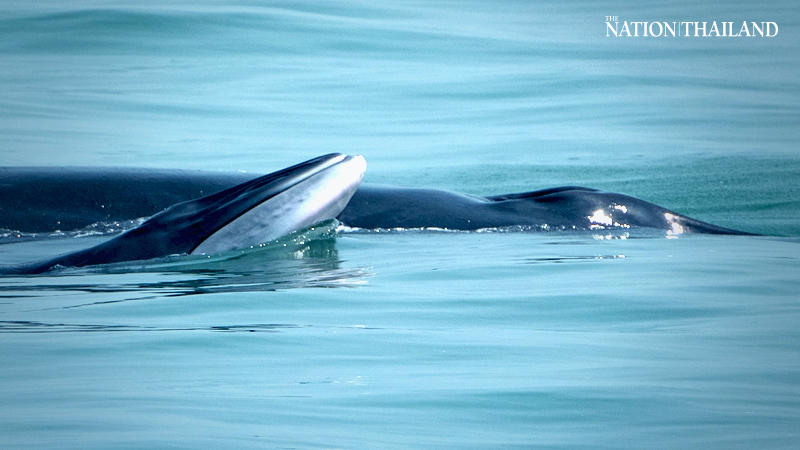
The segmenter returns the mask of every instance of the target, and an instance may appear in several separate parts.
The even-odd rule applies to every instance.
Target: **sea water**
[[[412,230],[357,231],[326,224],[257,248],[204,258],[186,257],[0,278],[0,448],[631,448],[797,448],[800,444],[800,61],[797,8],[793,2],[751,3],[478,1],[444,2],[6,2],[0,8],[0,163],[4,165],[73,165],[184,168],[265,173],[331,151],[365,155],[368,182],[440,188],[480,195],[520,192],[562,185],[581,185],[634,195],[699,219],[765,236],[672,236],[639,230],[547,232]],[[606,15],[626,21],[775,21],[780,29],[776,37],[606,38]],[[45,234],[16,240],[9,229],[0,248],[0,264],[14,264],[83,248],[108,238],[93,232]]]

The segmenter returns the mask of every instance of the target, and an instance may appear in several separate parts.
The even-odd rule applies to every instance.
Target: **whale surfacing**
[[[641,228],[664,230],[668,236],[689,233],[744,235],[751,234],[706,223],[634,197],[582,187],[566,186],[529,192],[480,197],[436,189],[412,188],[361,184],[366,168],[364,157],[328,154],[261,177],[239,173],[228,174],[146,169],[0,168],[0,228],[31,232],[54,231],[53,226],[65,223],[76,229],[101,221],[123,221],[156,214],[136,228],[94,247],[35,263],[11,267],[0,267],[0,273],[42,273],[55,266],[84,266],[154,258],[176,254],[200,254],[217,253],[257,245],[335,217],[343,225],[357,229],[407,229],[430,228],[465,230],[521,226],[533,230],[583,230]]]
[[[346,205],[360,184],[366,169],[364,157],[329,154],[299,164],[237,185],[205,197],[176,204],[149,219],[137,227],[94,247],[42,261],[19,266],[0,268],[0,273],[13,274],[32,274],[44,272],[56,266],[76,267],[155,258],[176,254],[196,254],[215,253],[245,248],[279,238],[287,234],[336,217]]]

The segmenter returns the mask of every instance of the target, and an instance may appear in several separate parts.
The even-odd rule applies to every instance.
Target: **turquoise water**
[[[796,4],[707,3],[407,2],[157,2],[8,2],[0,7],[0,164],[134,166],[267,172],[331,151],[365,155],[368,182],[434,187],[487,195],[566,185],[584,185],[633,195],[715,224],[768,235],[759,237],[685,236],[673,239],[647,232],[547,233],[397,231],[385,233],[336,232],[333,224],[255,250],[205,259],[189,258],[0,279],[0,447],[5,448],[764,448],[797,448],[800,443],[800,162],[800,29]],[[776,21],[781,28],[777,38],[606,39],[604,15],[631,21]],[[0,264],[20,262],[93,245],[106,237],[68,235],[0,245]]]

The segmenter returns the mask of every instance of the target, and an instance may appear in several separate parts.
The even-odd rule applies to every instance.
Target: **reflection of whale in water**
[[[65,265],[81,265],[157,257],[165,254],[216,252],[264,241],[334,216],[343,224],[355,228],[439,228],[462,230],[515,226],[537,229],[581,229],[647,227],[665,230],[669,234],[693,233],[747,234],[696,220],[633,197],[578,187],[562,187],[525,193],[478,197],[437,190],[364,185],[352,194],[363,174],[364,159],[347,157],[346,162],[356,168],[340,179],[330,167],[345,167],[344,163],[330,161],[343,155],[327,155],[256,180],[252,174],[136,169],[0,168],[0,228],[32,232],[75,229],[99,222],[128,220],[151,215],[174,204],[191,200],[221,189],[237,189],[285,175],[303,178],[309,173],[325,174],[333,189],[319,186],[307,191],[286,184],[286,203],[277,209],[274,202],[264,202],[260,210],[268,216],[267,222],[279,224],[269,234],[260,229],[241,244],[242,228],[222,227],[228,231],[227,236],[204,229],[205,237],[178,238],[179,245],[168,249],[150,250],[150,245],[163,239],[155,238],[132,249],[117,246],[145,229],[167,231],[177,236],[192,236],[195,224],[185,231],[175,230],[175,221],[164,221],[169,211],[187,209],[187,205],[178,205],[154,217],[140,227],[101,245],[105,250],[99,253],[88,250],[54,263]],[[327,209],[327,214],[283,217],[289,211],[300,210],[296,206],[301,200],[312,206],[318,201],[335,203],[336,207]],[[224,191],[197,201],[203,204],[211,199],[228,198]],[[249,201],[243,201],[237,208],[248,210]],[[228,220],[218,216],[219,226]],[[273,191],[282,192],[280,188],[272,186]]]
[[[209,254],[250,247],[333,218],[343,209],[363,178],[365,163],[363,157],[332,154],[316,158],[280,171],[251,180],[202,198],[176,204],[149,219],[136,228],[96,246],[36,263],[1,269],[7,273],[38,273],[46,271],[55,266],[83,266],[154,258],[177,254]],[[68,189],[60,192],[40,193],[61,198],[68,197],[73,193]],[[42,185],[33,188],[40,190]]]
[[[211,293],[259,292],[305,288],[344,288],[362,285],[371,274],[367,268],[342,263],[338,256],[336,237],[338,222],[331,220],[252,248],[213,255],[178,255],[144,261],[132,261],[58,272],[68,276],[51,280],[46,283],[31,283],[23,280],[0,283],[0,296],[11,298],[24,297],[27,305],[36,308],[36,298],[48,298],[53,294],[97,292],[124,294],[106,303],[114,303],[149,299],[161,294],[173,297]],[[60,306],[72,309],[95,304],[95,300],[84,295],[68,295],[59,302]],[[117,276],[84,278],[85,274],[117,275],[132,273],[145,274],[144,276],[123,277]],[[169,274],[169,276],[150,276],[146,274]],[[49,303],[44,299],[44,308]]]

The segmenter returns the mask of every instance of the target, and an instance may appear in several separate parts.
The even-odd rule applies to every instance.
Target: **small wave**
[[[377,234],[400,233],[423,233],[427,232],[434,233],[469,233],[471,231],[447,229],[449,228],[431,227],[405,228],[401,227],[393,228],[370,228],[350,227],[345,225],[341,225],[337,228],[337,232],[344,234]]]
[[[542,225],[516,225],[496,227],[489,227],[472,230],[457,230],[437,227],[393,228],[378,228],[370,229],[340,225],[336,231],[343,234],[389,234],[412,233],[453,233],[458,234],[529,233],[533,234],[546,233],[577,233],[589,235],[596,239],[626,239],[632,237],[664,237],[667,232],[643,228],[634,230],[628,227],[602,227],[584,228],[573,226],[552,226],[546,224]]]
[[[228,332],[259,332],[276,333],[284,329],[304,328],[302,325],[288,324],[255,324],[227,325],[160,327],[147,326],[125,325],[81,324],[53,323],[46,323],[31,321],[0,321],[0,333],[53,333],[76,332],[153,332],[176,331],[205,331]]]
[[[0,321],[0,333],[72,333],[76,332],[83,333],[108,332],[164,332],[187,331],[216,332],[234,333],[238,332],[253,333],[278,333],[288,330],[310,328],[326,328],[356,330],[374,330],[379,328],[357,325],[322,326],[318,325],[281,323],[263,323],[193,326],[152,326],[108,324],[49,323],[33,321]]]
[[[36,233],[5,229],[0,229],[0,244],[4,244],[34,241],[40,241],[67,238],[78,238],[94,236],[113,236],[134,228],[142,224],[147,218],[140,218],[124,221],[98,222],[77,230],[67,231],[56,230],[48,232],[42,232]]]

